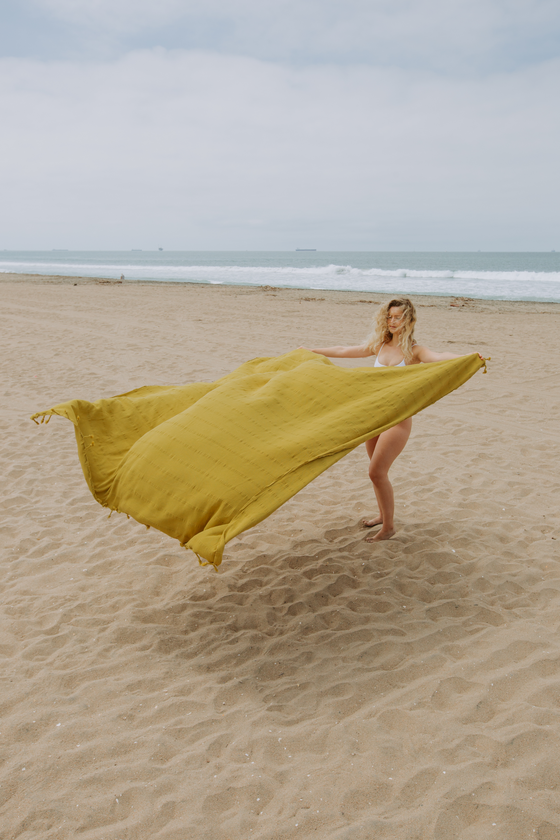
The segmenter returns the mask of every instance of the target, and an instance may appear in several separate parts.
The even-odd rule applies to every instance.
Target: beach
[[[417,339],[434,350],[488,355],[488,374],[477,373],[466,385],[414,418],[411,440],[391,471],[396,500],[396,537],[382,544],[366,544],[360,519],[376,510],[362,445],[259,525],[227,544],[220,571],[200,567],[195,556],[165,535],[101,508],[90,495],[80,468],[72,424],[55,416],[46,428],[30,422],[29,415],[73,398],[96,400],[146,385],[176,385],[219,378],[250,358],[282,354],[296,347],[359,343],[366,337],[375,308],[387,295],[347,292],[3,274],[0,283],[3,304],[0,504],[2,689],[0,797],[0,840],[282,840],[324,838],[335,840],[560,839],[560,543],[558,503],[560,304],[413,296],[418,310]],[[369,360],[336,360],[346,366],[372,364]]]

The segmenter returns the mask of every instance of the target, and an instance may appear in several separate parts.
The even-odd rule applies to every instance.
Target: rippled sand
[[[560,306],[420,299],[418,338],[435,349],[490,354],[489,370],[415,419],[411,441],[393,469],[399,533],[389,542],[369,546],[358,523],[374,509],[363,446],[327,472],[262,524],[228,544],[221,571],[199,567],[195,557],[167,537],[100,508],[90,496],[80,470],[71,424],[59,419],[39,428],[27,419],[31,413],[73,397],[96,399],[147,384],[176,384],[221,376],[249,357],[280,354],[300,344],[353,343],[364,338],[377,296],[306,291],[20,279],[2,283],[0,489],[2,694],[1,699],[0,839],[5,840],[283,840],[315,838],[338,840],[560,839],[560,591],[559,520]]]

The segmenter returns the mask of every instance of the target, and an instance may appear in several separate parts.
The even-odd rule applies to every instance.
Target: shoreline
[[[346,303],[380,304],[393,297],[398,297],[400,293],[372,292],[348,290],[328,290],[264,285],[208,283],[185,281],[121,279],[83,276],[31,274],[0,272],[0,284],[29,284],[57,286],[105,286],[129,288],[140,287],[191,288],[209,290],[218,290],[234,296],[252,294],[272,294],[285,297],[286,300],[327,301]],[[475,298],[458,295],[441,295],[402,293],[402,296],[410,297],[418,308],[463,308],[472,311],[510,311],[547,314],[560,314],[560,302],[532,300],[514,300],[494,298]]]

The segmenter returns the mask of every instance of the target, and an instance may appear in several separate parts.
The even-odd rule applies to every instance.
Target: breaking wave
[[[494,299],[560,301],[560,271],[452,270],[364,268],[332,263],[328,265],[265,265],[219,264],[189,265],[183,260],[164,255],[139,255],[132,259],[123,255],[123,259],[102,259],[92,255],[92,259],[74,259],[53,254],[53,259],[0,259],[0,272],[113,278],[118,279],[121,275],[130,280],[242,285],[271,285],[281,287],[302,289],[460,296]]]

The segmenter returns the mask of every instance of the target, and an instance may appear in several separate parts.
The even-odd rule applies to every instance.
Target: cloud
[[[163,24],[180,19],[185,11],[189,14],[196,10],[195,4],[178,0],[109,0],[35,0],[35,5],[47,11],[61,20],[83,26],[101,27],[109,30],[124,31],[132,31]]]
[[[17,0],[18,9],[23,3],[67,27],[65,39],[68,57],[78,47],[86,57],[118,56],[127,50],[160,45],[166,48],[201,49],[288,63],[364,63],[376,66],[394,66],[465,75],[485,74],[532,64],[560,56],[560,17],[557,0],[371,0],[205,0],[203,4],[197,0]],[[60,52],[61,39],[51,39]],[[31,18],[27,17],[25,26],[28,32]]]
[[[320,248],[547,249],[558,247],[557,154],[560,120],[555,102],[560,78],[560,61],[486,79],[447,80],[434,74],[363,66],[287,67],[251,58],[158,49],[132,53],[114,62],[42,62],[7,58],[0,62],[0,103],[4,125],[0,145],[0,174],[4,187],[0,212],[1,248],[124,248],[128,247],[290,249],[305,240]]]

